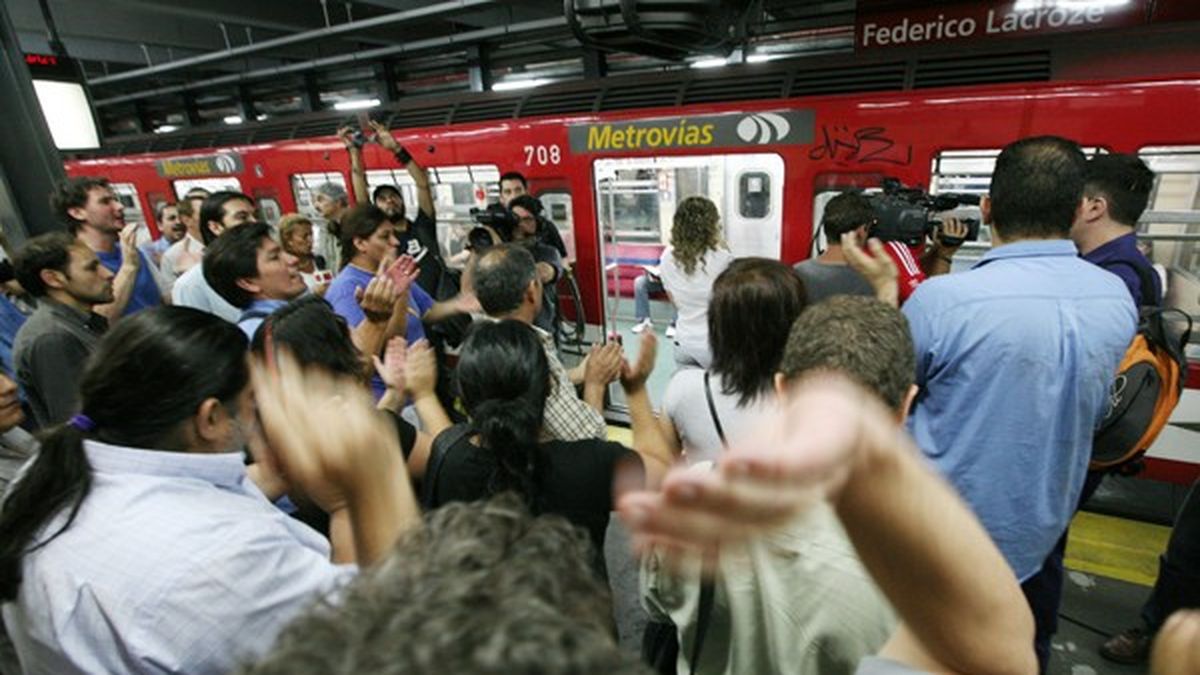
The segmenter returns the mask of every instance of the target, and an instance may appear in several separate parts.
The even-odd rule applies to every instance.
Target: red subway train
[[[394,130],[395,136],[432,175],[443,251],[449,257],[460,251],[471,220],[469,210],[495,199],[499,174],[521,171],[561,231],[570,250],[587,323],[603,325],[613,319],[615,297],[626,294],[641,265],[655,263],[668,234],[675,203],[692,194],[706,194],[720,206],[730,248],[738,255],[765,255],[793,263],[810,256],[822,237],[813,229],[826,199],[845,187],[878,188],[886,177],[933,192],[985,193],[997,151],[1014,138],[1052,133],[1072,138],[1093,151],[1139,153],[1159,176],[1144,222],[1155,260],[1168,272],[1168,304],[1200,316],[1200,247],[1188,237],[1200,217],[1200,130],[1191,114],[1200,109],[1200,77],[981,86],[707,104],[521,118]],[[309,189],[327,180],[349,184],[349,157],[336,137],[324,136],[162,153],[111,156],[67,162],[68,174],[107,176],[128,207],[130,220],[151,221],[157,202],[175,200],[194,185],[235,188],[254,196],[268,220],[296,210],[314,215]],[[1191,428],[1200,418],[1200,368],[1192,367],[1184,400],[1147,459],[1146,477],[1186,484],[1200,475],[1200,444]],[[406,172],[376,145],[364,150],[369,184],[399,184],[415,204]],[[965,246],[955,267],[965,266],[987,246],[986,227],[979,243]]]

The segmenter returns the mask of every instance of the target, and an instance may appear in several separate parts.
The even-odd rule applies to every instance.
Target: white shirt
[[[711,363],[708,341],[707,312],[713,284],[717,276],[727,268],[735,257],[725,249],[710,250],[697,262],[692,274],[687,274],[675,260],[673,249],[669,247],[663,253],[660,265],[660,274],[665,290],[669,293],[678,312],[676,342],[685,353],[706,369]]]
[[[189,233],[181,240],[172,244],[162,256],[161,265],[161,273],[168,281],[173,283],[178,277],[187,271],[193,266],[199,265],[205,248],[204,243],[196,239]]]
[[[4,605],[4,619],[27,675],[90,673],[184,673],[198,675],[224,673],[268,651],[281,629],[319,598],[342,587],[357,572],[354,567],[331,564],[329,543],[314,531],[272,506],[247,476],[241,453],[195,454],[137,449],[86,441],[83,448],[93,471],[93,484],[74,521],[61,535],[25,557],[17,602]],[[38,542],[63,526],[65,511],[50,521],[38,537]]]
[[[177,279],[172,289],[172,301],[174,305],[192,307],[215,315],[232,323],[237,323],[242,311],[231,305],[212,289],[202,274],[202,264],[197,264]]]

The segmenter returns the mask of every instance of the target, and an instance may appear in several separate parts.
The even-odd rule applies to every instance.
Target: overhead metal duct
[[[602,50],[631,52],[671,60],[680,60],[687,56],[703,54],[727,55],[746,40],[750,19],[761,14],[762,0],[564,0],[565,16],[580,43]]]
[[[243,57],[262,52],[350,34],[384,26],[432,18],[497,4],[496,0],[451,0],[414,9],[356,21],[349,22],[245,45],[100,77],[87,82],[92,87],[146,77]]]

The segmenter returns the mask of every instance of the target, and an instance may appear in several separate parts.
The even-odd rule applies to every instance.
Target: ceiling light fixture
[[[365,100],[351,100],[336,102],[333,106],[335,110],[343,111],[350,110],[355,110],[371,108],[381,105],[380,99],[367,99]]]

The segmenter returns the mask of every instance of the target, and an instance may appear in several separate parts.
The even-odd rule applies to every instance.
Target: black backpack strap
[[[1138,306],[1160,306],[1162,299],[1155,292],[1156,287],[1155,280],[1158,274],[1148,262],[1145,266],[1128,260],[1112,260],[1101,265],[1104,269],[1108,269],[1113,265],[1121,265],[1133,269],[1138,276],[1141,288],[1141,299]]]
[[[698,667],[698,662],[709,625],[711,621],[715,592],[715,584],[711,576],[716,572],[706,562],[702,567],[702,577],[695,637],[689,660],[691,675],[695,675]]]
[[[436,436],[431,445],[430,455],[426,464],[426,469],[421,482],[421,498],[422,506],[427,510],[431,510],[439,506],[436,493],[437,485],[444,462],[451,449],[458,445],[461,440],[471,432],[472,428],[469,424],[459,424],[451,427]]]
[[[728,446],[727,442],[719,416],[716,409],[710,383],[710,373],[706,370],[704,374],[704,383],[706,399],[711,418],[713,422],[716,432],[723,446]]]

